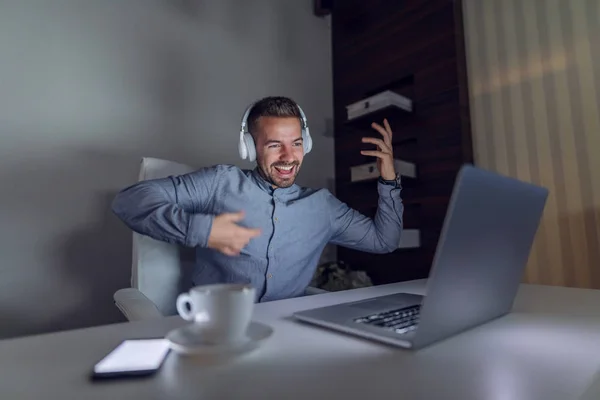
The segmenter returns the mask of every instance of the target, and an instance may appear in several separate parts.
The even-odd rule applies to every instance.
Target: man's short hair
[[[297,117],[301,124],[301,114],[296,102],[289,98],[281,96],[269,96],[271,97],[266,97],[256,102],[253,107],[248,116],[248,131],[254,136],[258,119],[261,117]]]

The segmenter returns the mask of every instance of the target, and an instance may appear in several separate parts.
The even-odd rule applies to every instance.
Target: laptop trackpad
[[[370,300],[365,300],[349,304],[352,308],[361,308],[359,309],[378,311],[389,308],[399,308],[412,306],[421,303],[423,296],[410,294],[395,294],[393,295],[385,296]]]

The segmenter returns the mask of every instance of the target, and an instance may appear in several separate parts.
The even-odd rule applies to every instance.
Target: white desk
[[[513,314],[476,329],[416,352],[391,347],[305,325],[288,318],[292,311],[390,293],[400,289],[414,293],[424,293],[423,280],[406,283],[312,296],[256,305],[255,319],[275,327],[275,334],[264,346],[255,352],[228,363],[215,365],[196,358],[183,358],[172,352],[159,373],[153,377],[135,380],[92,383],[87,378],[93,364],[124,339],[136,337],[157,337],[184,323],[179,317],[114,325],[0,341],[0,399],[58,398],[63,399],[188,399],[427,399],[496,400],[577,399],[588,389],[585,399],[600,398],[600,386],[595,375],[600,368],[600,291],[582,290],[524,285],[520,290]]]

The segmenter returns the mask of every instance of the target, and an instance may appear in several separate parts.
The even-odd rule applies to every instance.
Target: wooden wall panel
[[[350,183],[350,166],[373,162],[372,158],[362,156],[359,151],[365,147],[360,138],[365,135],[378,136],[368,125],[372,121],[367,118],[362,126],[347,123],[345,106],[388,88],[413,99],[414,113],[386,115],[394,131],[394,151],[396,157],[416,163],[418,179],[404,179],[402,196],[405,206],[405,229],[420,229],[422,246],[416,249],[400,249],[391,254],[377,255],[339,248],[337,257],[354,268],[367,270],[376,284],[422,278],[428,275],[456,175],[462,164],[472,160],[472,153],[468,115],[468,91],[465,68],[461,2],[449,0],[406,0],[401,2],[382,0],[363,1],[349,0],[332,3],[332,41],[333,57],[336,193],[339,198],[366,215],[373,216],[376,209],[378,197],[375,182]]]

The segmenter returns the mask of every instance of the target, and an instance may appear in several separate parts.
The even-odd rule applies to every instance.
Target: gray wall
[[[259,97],[274,94],[291,96],[305,108],[316,146],[307,158],[299,183],[326,187],[333,177],[333,140],[325,135],[332,117],[331,103],[330,36],[328,21],[312,15],[311,0],[194,1],[156,0],[56,0],[50,1],[0,0],[0,199],[0,338],[108,323],[122,320],[112,302],[112,292],[129,284],[131,233],[110,213],[109,204],[117,190],[135,181],[141,156],[163,157],[200,166],[218,163],[234,163],[245,168],[253,166],[238,159],[237,144],[241,114],[248,103]]]

